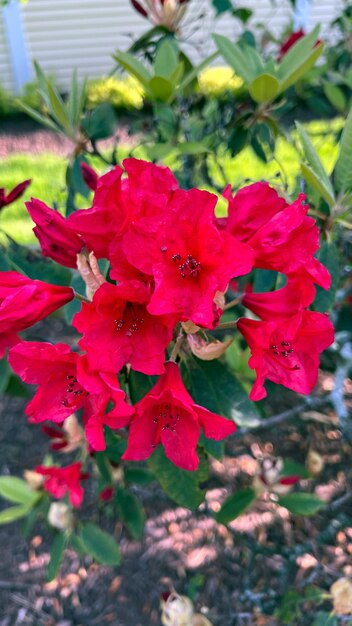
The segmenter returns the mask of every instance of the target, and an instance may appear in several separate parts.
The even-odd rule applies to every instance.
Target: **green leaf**
[[[8,363],[7,358],[4,358],[0,360],[0,393],[4,393],[8,384],[10,376],[11,376],[11,369]]]
[[[335,183],[339,192],[343,192],[352,190],[352,152],[351,148],[352,144],[352,107],[346,120],[339,144],[340,152],[334,170]]]
[[[174,44],[172,44],[170,40],[164,40],[158,47],[154,63],[154,68],[155,76],[166,78],[169,78],[176,68],[178,64],[179,57],[178,52]]]
[[[58,133],[62,132],[61,128],[56,124],[48,117],[44,116],[34,109],[27,105],[20,100],[17,104],[19,108],[29,115],[31,117],[40,124]]]
[[[144,87],[147,88],[149,82],[152,77],[151,73],[147,70],[143,64],[131,54],[118,50],[114,53],[113,57],[127,72],[139,80]]]
[[[228,367],[220,361],[203,361],[194,357],[181,364],[181,369],[185,384],[195,402],[211,411],[235,421],[238,425],[245,424],[248,419],[251,419],[251,423],[260,423],[259,415],[255,404],[250,401],[246,392],[239,381]]]
[[[143,508],[139,501],[132,493],[121,487],[117,487],[116,492],[115,500],[118,512],[121,519],[127,528],[133,539],[140,540],[143,535],[145,519],[145,513]]]
[[[48,581],[53,580],[56,576],[58,572],[63,557],[66,541],[66,536],[62,533],[58,533],[55,537],[51,547],[50,554],[50,560],[48,564],[48,568],[47,577]]]
[[[217,15],[219,15],[223,13],[228,11],[232,11],[232,4],[230,0],[212,0],[212,4],[214,8],[216,11]]]
[[[140,400],[153,388],[157,381],[158,376],[149,376],[133,370],[131,370],[129,376],[129,387],[131,399],[133,404],[136,404]]]
[[[81,195],[85,198],[89,198],[91,191],[84,181],[81,168],[81,163],[86,161],[81,155],[74,157],[73,162],[68,164],[66,174],[66,180],[68,188],[75,194],[77,193]]]
[[[340,262],[338,249],[334,243],[323,242],[316,256],[321,263],[327,268],[331,275],[331,285],[329,290],[324,290],[322,287],[316,286],[316,297],[314,303],[314,309],[323,313],[327,312],[334,306],[336,293],[339,284],[340,272]]]
[[[217,522],[224,524],[227,524],[242,514],[256,499],[256,492],[252,489],[248,488],[246,489],[240,490],[232,494],[226,499],[221,508],[215,517]]]
[[[227,38],[218,34],[213,34],[214,41],[220,53],[230,66],[235,70],[236,74],[244,79],[246,83],[250,83],[255,77],[254,73],[246,55],[238,45],[234,44]]]
[[[292,73],[287,76],[283,82],[280,81],[280,93],[286,90],[295,83],[309,71],[314,65],[317,60],[321,55],[324,49],[324,44],[322,41],[320,44],[314,47],[310,55],[306,57],[304,61],[299,65],[297,64],[292,71]]]
[[[115,112],[111,104],[107,102],[104,102],[97,106],[92,112],[88,112],[82,121],[81,126],[89,138],[94,141],[109,138],[115,134],[118,122]]]
[[[174,85],[167,79],[159,76],[155,76],[149,81],[148,86],[149,91],[156,100],[163,102],[167,102],[173,94],[174,90]]]
[[[292,476],[296,475],[303,479],[311,477],[308,471],[304,465],[294,460],[290,459],[284,459],[284,467],[282,473],[283,476]]]
[[[177,91],[181,93],[196,79],[200,72],[208,66],[212,61],[216,59],[219,53],[215,52],[209,56],[202,61],[198,66],[194,67],[188,71],[181,82],[178,86]],[[182,58],[188,59],[186,57],[181,57]]]
[[[277,72],[277,77],[280,83],[280,91],[283,91],[293,84],[305,73],[311,68],[322,53],[325,45],[321,43],[315,46],[316,41],[319,33],[320,25],[317,25],[310,33],[296,42],[285,55],[283,59],[280,63]]]
[[[320,499],[319,497],[314,494],[302,492],[295,492],[280,496],[278,500],[279,505],[288,509],[292,513],[298,515],[309,516],[314,514],[324,506],[325,506],[325,502]]]
[[[177,151],[181,154],[197,155],[200,154],[209,153],[210,151],[208,147],[203,142],[189,141],[191,142],[179,143],[177,146]]]
[[[268,102],[272,100],[276,97],[279,92],[279,82],[273,75],[269,74],[262,74],[256,77],[249,85],[249,92],[254,101],[258,103]]]
[[[319,157],[308,135],[303,127],[300,123],[296,122],[296,127],[299,134],[300,139],[303,149],[305,157],[309,165],[319,180],[321,184],[328,192],[330,197],[334,200],[334,191],[331,182]]]
[[[144,468],[136,467],[124,467],[124,479],[126,483],[134,483],[138,485],[145,485],[149,484],[154,481],[154,477],[152,473],[148,470]]]
[[[333,83],[326,82],[323,86],[324,91],[325,95],[331,104],[340,112],[344,112],[347,104],[345,95],[342,89],[336,85],[332,84]]]
[[[161,103],[155,103],[154,108],[155,116],[155,120],[158,129],[162,137],[166,141],[168,141],[175,137],[177,133],[178,121],[175,113],[173,109],[169,106],[165,104]]]
[[[75,134],[74,130],[71,125],[64,103],[60,95],[53,85],[47,80],[47,91],[49,96],[50,102],[50,112],[52,116],[61,125],[68,137],[74,139]]]
[[[0,496],[9,501],[29,506],[30,507],[37,501],[40,496],[38,492],[33,491],[25,480],[19,478],[14,476],[0,476]]]
[[[278,275],[277,271],[261,269],[256,269],[254,273],[253,292],[258,293],[272,291],[275,287]]]
[[[82,306],[82,302],[77,298],[73,298],[70,302],[65,305],[64,309],[65,319],[68,324],[71,326],[74,315],[79,312]],[[76,272],[73,277],[70,285],[74,291],[81,295],[86,296],[86,286],[81,276]]]
[[[231,132],[228,139],[228,148],[230,151],[232,157],[237,155],[244,149],[248,142],[249,133],[248,129],[247,129],[242,126],[235,126]]]
[[[16,520],[25,516],[29,513],[31,509],[26,505],[19,505],[17,506],[13,506],[4,510],[0,512],[0,525],[10,523]]]
[[[311,167],[301,162],[300,167],[302,175],[308,184],[312,186],[328,204],[331,209],[334,206],[335,202],[334,196],[330,192],[323,182],[316,174]]]
[[[112,473],[110,463],[109,463],[105,452],[97,452],[94,457],[102,480],[104,485],[111,485],[113,481],[112,477]]]
[[[198,471],[186,471],[174,465],[165,455],[163,448],[160,445],[149,459],[148,463],[150,468],[167,495],[179,505],[191,509],[196,509],[204,499],[204,491],[198,486],[208,478],[208,467],[205,459],[201,456]]]
[[[121,564],[121,556],[119,548],[114,539],[110,534],[93,524],[94,523],[87,522],[81,527],[80,535],[83,545],[87,552],[93,556],[99,563],[112,566]]]

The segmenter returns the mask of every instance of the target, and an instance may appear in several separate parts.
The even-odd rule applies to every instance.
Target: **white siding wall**
[[[8,44],[3,21],[0,16],[0,86],[2,86],[6,89],[12,92],[15,88],[15,84],[13,78],[12,70],[11,61],[8,48]],[[0,10],[1,13],[1,7]]]
[[[79,76],[95,77],[109,72],[113,65],[111,55],[115,48],[127,49],[131,42],[149,28],[149,23],[141,17],[131,8],[129,0],[58,0],[31,0],[22,8],[24,29],[30,58],[38,61],[45,71],[55,76],[61,88],[67,88],[73,68],[77,68]],[[210,34],[215,31],[234,38],[239,34],[239,23],[227,16],[215,21],[213,13],[209,8],[210,0],[192,0],[183,33],[188,53],[196,60],[209,53],[213,47]],[[255,13],[249,24],[262,23],[279,35],[288,23],[292,15],[291,6],[288,0],[282,0],[275,4],[268,0],[243,0],[241,4],[254,9]],[[343,0],[313,0],[311,27],[320,20],[324,24],[322,32],[323,37],[329,36],[327,25],[343,5]],[[10,62],[0,20],[0,82],[9,88],[13,87]]]

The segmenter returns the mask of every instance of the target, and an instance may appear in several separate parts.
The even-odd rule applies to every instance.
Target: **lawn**
[[[39,155],[15,154],[3,159],[0,168],[0,185],[8,190],[24,179],[31,178],[32,183],[22,198],[3,210],[0,216],[0,228],[20,243],[34,243],[35,239],[31,230],[33,225],[23,203],[31,197],[39,198],[50,206],[64,207],[65,197],[65,160],[60,156],[43,153]],[[227,179],[235,189],[249,181],[266,180],[275,185],[286,186],[291,194],[297,190],[297,177],[299,173],[299,153],[286,139],[278,139],[275,158],[266,164],[256,157],[251,148],[247,148],[234,158],[226,154],[221,157],[221,164]],[[312,122],[306,126],[324,164],[330,172],[337,156],[335,133],[342,125],[341,119],[328,122]],[[213,172],[215,180],[221,185],[222,179],[214,163]],[[141,147],[132,151],[134,156],[142,158],[146,155]],[[129,152],[126,147],[120,150],[120,159]],[[81,206],[88,206],[87,200],[83,200]],[[172,161],[165,160],[165,164],[172,166]]]

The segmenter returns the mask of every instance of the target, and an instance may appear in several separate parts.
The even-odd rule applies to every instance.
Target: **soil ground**
[[[286,421],[272,431],[263,430],[241,437],[234,435],[227,445],[223,462],[213,460],[206,503],[196,513],[174,505],[155,484],[144,488],[136,487],[136,493],[143,503],[147,514],[144,538],[141,542],[131,541],[122,526],[112,527],[103,507],[95,514],[95,521],[114,531],[124,557],[122,565],[114,569],[97,565],[88,557],[80,559],[68,549],[58,578],[50,583],[46,583],[46,570],[49,557],[50,536],[44,525],[36,528],[34,538],[24,539],[20,523],[0,527],[0,626],[156,626],[160,624],[159,601],[161,591],[171,587],[194,598],[196,609],[204,612],[215,626],[279,626],[283,624],[311,625],[318,610],[331,611],[330,600],[319,606],[311,601],[302,602],[297,616],[286,618],[276,613],[286,592],[294,588],[302,597],[308,585],[315,585],[327,591],[333,581],[342,576],[352,576],[352,500],[346,501],[335,507],[329,504],[312,518],[293,517],[268,496],[263,496],[256,505],[227,528],[215,524],[208,511],[216,511],[227,494],[251,483],[256,465],[256,458],[263,454],[276,454],[303,462],[309,449],[313,448],[324,457],[325,467],[319,480],[302,481],[305,490],[316,490],[328,503],[339,498],[351,489],[352,467],[352,446],[342,439],[336,417],[329,405],[326,410],[309,414],[309,418]],[[0,474],[22,475],[23,471],[40,463],[48,449],[48,441],[37,426],[27,424],[23,410],[28,399],[4,396],[0,400]],[[0,157],[15,151],[51,151],[67,154],[69,145],[49,131],[34,127],[31,121],[27,130],[20,127],[0,129]],[[67,340],[65,327],[58,318],[33,329],[27,337],[33,339],[39,336],[49,341]],[[293,394],[281,392],[273,397],[267,414],[275,414],[302,401]],[[328,391],[333,382],[330,374],[321,375],[319,394]],[[346,382],[346,398],[352,408],[352,383]]]
[[[265,431],[230,439],[224,460],[212,462],[206,505],[195,512],[174,505],[156,485],[135,489],[148,514],[143,541],[131,541],[119,524],[112,526],[102,506],[95,514],[95,521],[115,533],[124,557],[122,565],[114,569],[97,565],[88,557],[81,559],[67,549],[59,577],[51,583],[46,583],[46,569],[49,557],[50,537],[45,526],[36,527],[34,538],[24,539],[20,523],[1,527],[0,602],[0,626],[93,626],[107,624],[114,626],[151,626],[160,624],[159,603],[160,592],[170,587],[194,597],[197,609],[205,611],[215,626],[232,626],[296,624],[309,626],[318,609],[316,603],[306,602],[296,620],[283,621],[274,615],[286,591],[293,588],[303,594],[308,584],[328,590],[331,583],[342,575],[352,576],[352,509],[350,501],[334,509],[329,505],[311,518],[292,517],[266,495],[256,505],[227,528],[216,524],[208,513],[216,510],[229,492],[251,483],[256,464],[255,458],[262,454],[278,454],[303,462],[310,447],[324,456],[325,468],[319,481],[303,481],[302,487],[311,490],[319,483],[318,494],[328,501],[338,498],[350,488],[352,474],[352,447],[343,441],[333,411],[329,409],[303,420],[299,418],[285,422],[273,432]],[[0,405],[1,415],[0,437],[1,451],[0,473],[17,475],[41,462],[48,447],[48,440],[36,425],[28,425],[23,412],[27,399],[2,396]],[[45,337],[48,341],[67,340],[66,328],[58,318],[41,324],[30,331],[29,338]],[[298,399],[288,392],[270,410],[275,412],[292,406]],[[332,382],[330,375],[322,375],[320,389],[328,389]],[[352,385],[347,383],[347,400],[351,403]],[[327,611],[332,607],[326,602]]]

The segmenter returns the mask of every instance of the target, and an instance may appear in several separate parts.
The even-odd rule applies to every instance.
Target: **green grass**
[[[33,226],[23,203],[31,197],[39,198],[50,206],[55,203],[62,208],[65,201],[65,175],[66,163],[63,158],[52,154],[42,154],[33,156],[29,154],[15,154],[3,159],[0,168],[0,186],[9,190],[24,179],[31,178],[32,183],[22,198],[0,212],[0,229],[12,237],[19,243],[32,243],[36,241],[32,231]],[[265,180],[278,186],[287,185],[290,194],[297,190],[297,177],[299,173],[299,152],[284,139],[278,139],[276,148],[275,159],[266,164],[259,160],[250,148],[245,149],[237,157],[232,158],[225,154],[221,157],[221,164],[228,183],[237,188],[249,181]],[[313,122],[306,126],[326,168],[330,172],[337,157],[337,149],[333,132],[342,127],[341,119],[330,122]],[[212,174],[219,185],[223,184],[223,179],[215,162],[212,165]],[[142,158],[146,155],[141,147],[133,151],[135,156]],[[122,147],[119,157],[123,158],[129,150]],[[172,166],[173,162],[166,159],[165,164]],[[83,201],[82,206],[88,206],[88,201]]]

